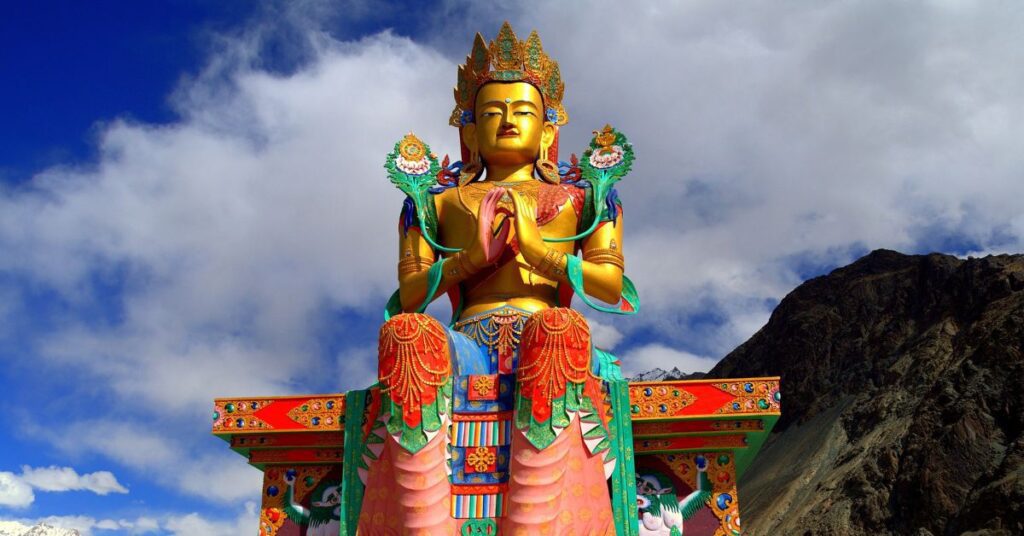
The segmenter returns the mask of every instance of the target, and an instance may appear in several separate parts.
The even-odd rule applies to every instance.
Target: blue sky
[[[655,367],[704,370],[762,326],[776,303],[795,286],[882,246],[910,253],[992,254],[1024,250],[1024,150],[1024,75],[1016,66],[1023,10],[1011,3],[734,2],[641,3],[624,13],[617,3],[404,4],[349,2],[228,3],[181,0],[172,2],[38,2],[8,6],[0,25],[0,103],[0,307],[0,520],[49,520],[95,534],[237,534],[254,532],[259,474],[207,433],[212,397],[338,391],[360,387],[373,377],[379,311],[394,285],[394,218],[403,199],[384,179],[380,165],[393,142],[412,129],[440,153],[457,151],[456,131],[447,126],[456,69],[478,30],[490,39],[505,18],[524,36],[535,27],[563,70],[570,123],[561,133],[563,151],[583,147],[592,130],[610,122],[631,137],[638,153],[634,172],[619,188],[625,205],[627,270],[640,289],[645,312],[628,320],[589,315],[597,338],[635,372]]]

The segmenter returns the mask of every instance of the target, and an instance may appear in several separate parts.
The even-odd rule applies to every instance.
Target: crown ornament
[[[568,116],[562,105],[564,85],[557,62],[551,59],[543,50],[540,38],[536,31],[531,32],[526,41],[520,41],[510,25],[507,21],[502,24],[497,37],[487,45],[482,35],[477,33],[472,50],[465,63],[458,68],[458,81],[454,91],[455,105],[449,124],[458,128],[475,121],[474,109],[477,90],[488,82],[526,82],[535,86],[542,93],[545,109],[545,120],[560,127],[568,123]]]

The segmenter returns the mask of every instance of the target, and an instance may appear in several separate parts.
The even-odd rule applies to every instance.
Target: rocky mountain
[[[26,525],[18,522],[8,521],[0,521],[0,536],[79,536],[79,531],[72,529],[58,528],[42,523],[32,526]]]
[[[745,528],[751,536],[786,534],[1024,535],[1024,297],[1024,256],[995,256],[964,260],[944,255],[910,256],[880,249],[848,266],[801,284],[781,302],[766,325],[709,372],[708,377],[782,376],[783,414],[772,436],[746,474],[740,486]]]
[[[699,379],[705,376],[705,373],[697,372],[688,374],[683,372],[677,367],[673,367],[672,371],[666,371],[660,368],[656,368],[652,370],[640,373],[627,380],[635,382],[646,381],[660,381],[683,380]]]

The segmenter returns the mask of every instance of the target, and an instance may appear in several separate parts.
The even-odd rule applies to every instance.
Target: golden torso
[[[527,82],[485,84],[478,92],[476,100],[476,122],[462,127],[463,142],[486,164],[485,179],[445,190],[433,197],[438,220],[437,239],[447,247],[462,249],[465,258],[450,258],[439,291],[444,292],[458,283],[463,290],[463,319],[507,304],[532,312],[556,306],[559,283],[566,283],[564,254],[574,255],[577,243],[583,251],[582,275],[585,292],[603,301],[618,302],[622,284],[622,262],[602,263],[598,254],[588,261],[588,253],[615,250],[613,257],[620,258],[622,235],[621,214],[613,225],[605,225],[579,242],[544,242],[544,238],[570,237],[578,233],[580,192],[573,186],[556,186],[543,183],[534,177],[534,164],[555,141],[555,127],[543,120],[543,104],[539,91]],[[400,233],[399,279],[402,306],[408,311],[435,297],[427,297],[427,268],[439,259],[417,230]],[[480,218],[480,205],[489,191],[500,187],[507,191],[498,206],[492,227],[492,237],[501,236],[497,231],[504,221],[511,230],[498,260],[488,263],[481,247],[479,222],[487,222],[489,218]],[[535,221],[524,204],[518,215],[514,202],[526,203],[545,215]],[[463,271],[467,258],[473,272]],[[572,195],[565,195],[568,190],[577,194],[575,207]],[[512,199],[513,192],[518,195],[518,202]],[[486,240],[492,246],[496,237]]]
[[[486,268],[474,278],[475,286],[466,290],[463,317],[472,316],[505,305],[517,307],[531,312],[554,306],[557,301],[557,282],[539,275],[525,260],[521,252],[516,252],[514,260]],[[481,201],[488,190],[494,187],[495,183],[483,181],[447,190],[435,198],[439,221],[439,233],[442,243],[456,247],[463,247],[472,240],[476,231],[476,219]],[[566,200],[555,218],[539,227],[543,237],[565,237],[574,235],[577,231],[578,218],[570,200]],[[536,201],[541,183],[536,180],[496,183],[507,188],[512,188]],[[547,244],[552,248],[564,253],[573,254],[574,242]],[[500,210],[510,215],[513,209],[510,199],[501,201]],[[509,236],[509,244],[516,240],[514,229]],[[501,221],[500,216],[495,223],[495,230]]]

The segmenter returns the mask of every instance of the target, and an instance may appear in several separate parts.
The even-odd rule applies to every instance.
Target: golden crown
[[[477,90],[486,83],[494,81],[509,82],[528,82],[539,90],[544,100],[546,120],[559,126],[568,123],[568,116],[562,105],[564,85],[557,62],[544,53],[539,36],[534,30],[525,41],[519,41],[510,24],[505,21],[496,38],[488,45],[481,34],[477,33],[471,54],[466,58],[466,63],[458,68],[458,84],[454,91],[456,105],[450,120],[450,125],[458,127],[474,122],[474,107]]]

